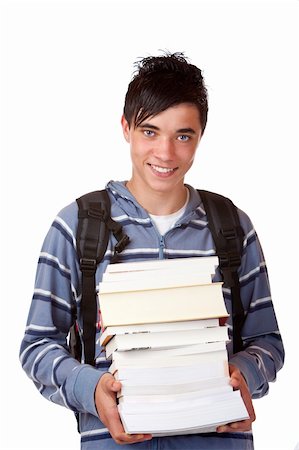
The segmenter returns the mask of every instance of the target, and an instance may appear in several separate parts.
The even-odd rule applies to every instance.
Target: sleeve
[[[71,207],[67,207],[54,221],[44,241],[38,263],[34,291],[25,331],[20,350],[20,360],[22,367],[44,397],[51,401],[64,406],[76,412],[88,412],[97,416],[94,400],[95,387],[101,377],[108,369],[98,369],[86,364],[81,364],[70,355],[68,347],[68,338],[69,330],[75,319],[77,307],[80,307],[80,273],[73,230],[75,226],[70,226],[64,216],[76,216],[76,204]]]
[[[230,355],[229,362],[239,368],[246,380],[250,391],[253,398],[258,398],[264,396],[269,391],[269,382],[275,381],[277,372],[282,368],[284,361],[284,349],[282,339],[280,334],[272,300],[267,269],[263,253],[256,231],[255,231],[249,218],[240,210],[240,219],[245,232],[244,244],[241,268],[239,275],[241,290],[241,298],[243,303],[245,314],[245,320],[242,332],[242,337],[244,345],[244,350],[234,355]],[[230,302],[229,292],[224,289],[226,299]]]

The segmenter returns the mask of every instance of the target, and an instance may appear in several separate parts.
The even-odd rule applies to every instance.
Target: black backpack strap
[[[115,254],[120,253],[129,241],[128,236],[123,235],[121,226],[110,218],[110,200],[106,190],[92,192],[84,195],[76,200],[78,205],[78,225],[76,239],[78,255],[82,274],[82,290],[81,307],[83,323],[83,334],[84,356],[85,363],[95,365],[95,343],[97,314],[96,283],[95,277],[97,266],[103,258],[107,248],[109,237],[109,232],[112,231],[117,240],[115,248]]]
[[[242,350],[243,344],[241,334],[244,321],[244,310],[241,298],[238,271],[241,262],[241,258],[243,247],[244,232],[240,224],[239,217],[235,205],[227,198],[218,194],[202,190],[198,190],[200,196],[202,200],[207,215],[209,226],[216,248],[216,253],[219,259],[219,267],[223,277],[224,287],[230,288],[231,292],[232,310],[233,340],[233,349],[234,353]]]

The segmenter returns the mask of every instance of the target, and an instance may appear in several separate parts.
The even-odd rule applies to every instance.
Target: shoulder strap
[[[218,194],[202,190],[198,190],[200,196],[203,202],[207,216],[211,233],[215,244],[217,256],[219,257],[219,264],[220,270],[223,276],[224,286],[231,289],[233,336],[233,349],[234,353],[242,350],[243,346],[241,332],[244,321],[244,311],[241,298],[238,271],[241,262],[241,258],[243,247],[244,232],[240,224],[239,217],[235,205],[227,198]]]
[[[83,322],[83,334],[84,356],[85,363],[95,365],[95,343],[97,312],[96,287],[96,282],[95,277],[97,266],[103,258],[108,245],[109,231],[112,231],[117,241],[115,248],[115,254],[120,253],[125,247],[129,241],[128,236],[123,235],[121,226],[110,218],[110,200],[106,190],[101,190],[88,193],[77,199],[78,209],[78,225],[76,239],[78,255],[82,274],[82,290],[81,307]]]

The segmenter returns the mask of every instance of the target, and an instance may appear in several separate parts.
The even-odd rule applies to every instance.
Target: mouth
[[[157,165],[151,164],[148,165],[152,168],[152,170],[161,174],[170,174],[176,171],[177,169],[177,167],[175,168],[162,167]]]

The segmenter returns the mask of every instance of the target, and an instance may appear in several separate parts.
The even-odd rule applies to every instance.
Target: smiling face
[[[130,145],[132,164],[132,176],[127,185],[139,202],[143,205],[158,197],[165,200],[177,198],[179,204],[185,190],[184,185],[184,179],[185,175],[192,165],[201,135],[201,128],[199,114],[197,107],[191,104],[183,103],[168,109],[147,119],[135,128],[122,117],[122,125],[125,138]]]

